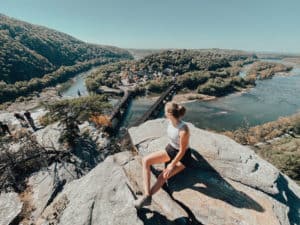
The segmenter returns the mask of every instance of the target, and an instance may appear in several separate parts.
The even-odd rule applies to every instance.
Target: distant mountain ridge
[[[13,83],[17,81],[28,80],[35,77],[41,77],[45,74],[53,71],[57,69],[61,66],[69,66],[81,62],[97,58],[131,59],[134,57],[127,51],[116,47],[91,44],[86,43],[64,33],[41,26],[35,25],[25,22],[0,14],[0,81],[3,81],[7,83]]]

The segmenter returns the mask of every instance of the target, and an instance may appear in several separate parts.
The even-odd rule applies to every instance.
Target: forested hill
[[[132,57],[128,51],[114,47],[91,44],[88,44],[69,35],[41,26],[39,26],[11,18],[0,13],[0,81],[3,81],[7,83],[13,83],[17,81],[28,80],[34,77],[41,77],[45,74],[56,70],[63,65],[68,66],[76,64],[76,63],[97,58],[110,58],[131,59]]]

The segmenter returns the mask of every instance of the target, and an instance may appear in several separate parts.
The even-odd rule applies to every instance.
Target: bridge
[[[118,104],[114,109],[109,119],[111,120],[109,121],[111,121],[116,118],[120,116],[121,114],[121,112],[124,106],[126,106],[129,101],[131,97],[131,92],[127,90],[125,90],[124,93],[124,95]]]
[[[167,101],[170,101],[178,89],[178,85],[175,83],[173,83],[148,110],[143,115],[133,126],[137,126],[146,121],[149,119],[152,119],[158,117],[161,110],[164,106]],[[127,129],[126,132],[122,138],[120,140],[121,145],[127,147],[131,148],[137,152],[136,148],[133,144],[130,136]],[[126,99],[124,95],[124,99],[121,103]],[[116,116],[119,113],[115,112]],[[113,117],[114,113],[113,115],[110,117]],[[131,98],[126,98],[129,99]]]
[[[158,117],[160,113],[166,102],[171,101],[173,96],[176,92],[178,88],[178,85],[175,83],[173,83],[159,98],[145,113],[141,116],[133,126],[137,126],[141,124],[150,119],[153,119]]]
[[[174,83],[172,85],[168,87],[168,89],[164,92],[162,94],[150,108],[141,116],[133,126],[137,126],[146,121],[150,119],[153,119],[158,117],[165,104],[167,101],[171,101],[173,96],[176,92],[178,88],[178,84]],[[118,128],[123,116],[128,108],[128,106],[134,94],[131,90],[123,89],[124,93],[124,95],[118,104],[114,109],[112,113],[109,118],[109,120],[111,124],[111,126],[106,128],[106,130],[110,133],[114,132]]]
[[[121,122],[122,117],[127,109],[131,99],[133,96],[132,92],[130,90],[124,89],[124,95],[118,104],[114,109],[112,113],[109,118],[109,119],[111,123],[111,127],[114,131],[119,125],[120,120]]]

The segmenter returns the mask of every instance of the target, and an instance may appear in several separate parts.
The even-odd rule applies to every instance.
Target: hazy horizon
[[[0,13],[27,22],[51,28],[68,34],[86,42],[104,45],[110,45],[128,49],[202,49],[213,48],[242,50],[254,52],[300,54],[300,47],[299,43],[300,37],[300,15],[297,11],[300,7],[300,1],[293,0],[281,1],[254,0],[250,2],[234,0],[224,1],[212,0],[208,2],[192,0],[185,1],[171,0],[160,1],[156,0],[149,2],[137,0],[123,1],[119,0],[103,1],[90,0],[85,2],[77,0],[66,0],[62,1],[56,0],[42,2],[37,0],[9,1],[0,0],[1,8]]]

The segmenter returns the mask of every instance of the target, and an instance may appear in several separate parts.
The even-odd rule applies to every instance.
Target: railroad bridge
[[[176,94],[176,92],[178,89],[178,85],[175,83],[173,83],[157,100],[137,121],[133,126],[137,126],[141,124],[150,119],[153,119],[158,117],[166,102],[171,101],[174,94]]]
[[[153,119],[158,117],[165,104],[167,101],[171,101],[173,96],[176,92],[178,90],[178,86],[175,82],[172,85],[168,87],[168,89],[164,92],[162,94],[150,108],[141,116],[133,126],[137,126],[146,121],[150,119]],[[130,102],[134,95],[130,90],[124,89],[124,95],[118,104],[114,109],[112,113],[109,118],[111,125],[110,127],[107,127],[107,131],[111,132],[116,131],[117,127],[118,128],[123,116],[128,108],[128,106]]]
[[[118,126],[122,118],[122,117],[127,109],[131,99],[133,96],[132,92],[129,90],[125,89],[124,91],[124,95],[118,104],[114,109],[112,113],[109,118],[109,119],[111,123],[112,129],[115,130]]]

